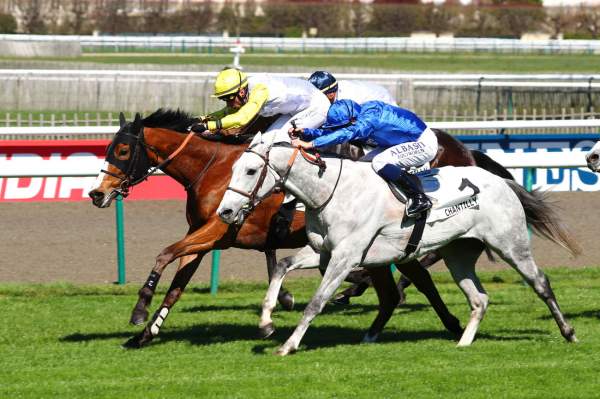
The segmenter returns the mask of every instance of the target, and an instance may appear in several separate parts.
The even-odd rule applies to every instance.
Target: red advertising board
[[[74,201],[89,200],[87,193],[93,186],[96,179],[94,175],[100,172],[100,168],[105,157],[105,153],[109,140],[5,140],[0,142],[0,164],[8,165],[12,160],[21,159],[29,159],[36,161],[36,165],[52,162],[56,163],[69,158],[76,154],[79,159],[92,159],[98,161],[98,169],[89,171],[86,176],[28,177],[0,177],[0,202],[47,201]],[[174,180],[167,176],[159,175],[151,177],[146,181],[132,188],[128,200],[152,200],[185,199],[186,195],[185,190]],[[24,171],[23,175],[34,176],[36,171]],[[0,176],[4,175],[0,169]]]

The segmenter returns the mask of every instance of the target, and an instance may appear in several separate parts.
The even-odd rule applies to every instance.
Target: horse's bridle
[[[248,214],[252,212],[256,206],[273,193],[282,191],[289,174],[294,163],[299,152],[306,161],[319,167],[319,173],[322,174],[326,168],[325,162],[317,152],[313,155],[307,152],[301,147],[295,147],[293,152],[288,161],[284,173],[280,175],[269,163],[269,155],[272,147],[269,147],[264,156],[250,148],[246,149],[245,152],[251,153],[256,155],[262,159],[264,163],[257,182],[252,192],[247,192],[228,185],[227,189],[239,194],[249,199],[249,204],[241,209],[243,217],[238,218],[239,223],[243,222]],[[258,192],[264,183],[269,167],[279,177],[273,187],[262,196],[258,196]],[[330,201],[337,187],[341,174],[343,158],[340,163],[340,171],[335,185],[328,199],[321,205],[314,209],[322,210]],[[289,146],[289,143],[277,143],[274,145]]]
[[[118,135],[132,137],[134,140],[131,158],[127,162],[127,169],[122,176],[101,168],[101,172],[120,180],[119,187],[111,191],[126,198],[129,194],[129,189],[143,181],[168,164],[178,155],[189,142],[195,133],[191,131],[176,150],[172,153],[162,162],[157,161],[162,157],[155,148],[147,144],[144,140],[144,127],[140,125],[140,129],[137,135],[126,132],[119,132]],[[108,147],[106,159],[109,163],[116,166],[125,162],[117,159],[112,152],[113,142]],[[158,165],[150,167],[150,161],[145,150],[149,150],[155,155]]]
[[[240,211],[243,215],[241,219],[239,217],[240,223],[244,221],[247,215],[252,212],[257,205],[274,192],[280,189],[287,178],[287,176],[291,167],[287,169],[286,173],[276,181],[275,185],[264,195],[258,198],[258,192],[262,186],[267,175],[268,169],[269,167],[276,173],[269,163],[269,158],[270,148],[266,151],[265,156],[255,151],[250,147],[243,152],[255,154],[263,160],[263,165],[257,182],[252,192],[248,192],[229,186],[228,186],[226,190],[230,190],[243,196],[249,198],[249,204]],[[296,149],[292,157],[296,157],[297,151]]]

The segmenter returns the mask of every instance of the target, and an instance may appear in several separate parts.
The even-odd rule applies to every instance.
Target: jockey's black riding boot
[[[408,198],[406,206],[406,215],[409,217],[415,217],[431,208],[432,204],[428,197],[424,193],[419,178],[415,175],[404,172],[400,176],[395,182],[402,190]]]
[[[285,239],[289,233],[289,229],[293,218],[296,206],[297,200],[295,199],[287,203],[282,204],[279,209],[277,214],[274,216],[274,220],[273,225],[275,236],[280,241]]]

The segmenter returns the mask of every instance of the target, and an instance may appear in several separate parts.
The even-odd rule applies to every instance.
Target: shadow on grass
[[[222,311],[253,311],[259,315],[261,310],[260,305],[256,304],[237,305],[233,304],[231,305],[198,305],[181,309],[181,312],[186,313]],[[320,314],[340,314],[342,313],[350,315],[378,311],[378,305],[372,304],[361,304],[339,305],[329,303]],[[427,310],[432,308],[428,305],[424,304],[404,304],[397,309],[402,313],[407,313]],[[302,312],[308,303],[304,302],[294,304],[294,311]],[[278,305],[275,312],[286,311]]]
[[[192,327],[164,329],[157,338],[152,341],[149,346],[163,345],[173,342],[185,342],[197,346],[203,346],[240,341],[259,341],[257,326],[248,324],[224,324],[200,324]],[[307,350],[348,345],[360,344],[367,329],[352,328],[336,326],[311,326],[302,342],[302,347]],[[378,343],[411,342],[417,342],[429,340],[444,340],[452,344],[458,342],[452,333],[443,330],[428,330],[396,331],[384,331],[380,336]],[[544,335],[549,334],[542,330],[496,330],[501,334],[478,333],[478,340],[507,341],[521,341],[534,340],[536,335]],[[78,333],[65,336],[60,338],[61,342],[77,343],[120,338],[125,340],[133,336],[131,332],[118,331],[103,333]],[[271,337],[251,349],[254,354],[270,354],[272,350],[284,343],[294,330],[294,326],[285,326],[277,329]]]
[[[218,343],[250,340],[254,340],[258,339],[258,328],[256,325],[224,324],[202,324],[185,328],[164,328],[158,337],[154,339],[150,345],[158,345],[174,341],[187,341],[193,345],[209,345]],[[143,329],[141,328],[135,332],[126,331],[99,333],[77,333],[64,336],[59,339],[62,342],[84,342],[100,340],[109,340],[117,338],[121,338],[128,339]]]
[[[563,313],[563,314],[567,320],[570,319],[585,318],[600,319],[600,309],[595,309],[597,310],[585,310],[580,312],[570,313]],[[538,319],[547,320],[553,320],[553,319],[552,315],[547,314],[542,316],[538,317]]]
[[[361,344],[362,338],[366,331],[360,330],[347,331],[340,335],[340,328],[328,327],[310,328],[301,343],[301,350],[311,351],[322,348],[333,347],[340,345],[356,345]],[[378,339],[377,344],[397,343],[408,342],[418,342],[430,340],[442,340],[446,341],[451,345],[456,345],[458,342],[458,338],[448,331],[442,330],[414,330],[412,331],[388,331],[381,334]],[[485,333],[478,333],[475,340],[487,340],[500,342],[505,341],[531,341],[536,339],[529,334],[537,335],[546,334],[547,332],[539,330],[526,331],[522,330],[515,334],[514,330],[505,335],[497,335]],[[293,331],[291,328],[276,332],[276,337],[271,337],[271,342],[254,346],[252,350],[254,354],[270,354],[274,352],[277,347],[283,344]]]
[[[127,338],[131,337],[132,333],[130,332],[111,332],[109,333],[76,333],[64,336],[59,338],[59,342],[86,342],[91,341],[112,339],[119,338]]]

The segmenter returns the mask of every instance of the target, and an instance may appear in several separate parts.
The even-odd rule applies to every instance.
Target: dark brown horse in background
[[[148,319],[148,309],[160,277],[166,266],[175,260],[181,259],[178,270],[159,309],[141,333],[130,339],[124,346],[138,348],[151,341],[157,334],[169,311],[181,296],[186,286],[197,269],[203,256],[212,250],[233,247],[262,250],[267,254],[267,265],[270,273],[275,262],[275,248],[298,248],[306,245],[307,239],[304,230],[304,214],[296,212],[284,241],[272,235],[272,222],[283,200],[283,194],[276,194],[267,199],[251,213],[239,228],[222,223],[215,212],[230,179],[232,166],[248,144],[228,144],[190,136],[188,145],[182,146],[187,128],[197,120],[182,112],[159,110],[141,121],[139,114],[131,124],[121,118],[121,128],[113,140],[107,152],[108,167],[99,186],[88,193],[97,207],[107,207],[119,193],[126,195],[130,186],[143,181],[149,168],[158,167],[185,187],[187,192],[186,216],[189,226],[188,232],[183,239],[167,247],[157,256],[155,265],[146,282],[139,292],[139,299],[133,310],[130,321],[138,326]],[[428,273],[421,267],[410,267],[401,269],[426,295],[447,328],[454,333],[460,333],[459,321],[451,315],[441,300]],[[447,145],[441,139],[439,144],[444,145],[439,164],[470,165],[474,163],[471,153],[461,144],[445,133],[449,141]],[[372,275],[373,281],[381,302],[380,309],[388,308],[396,299],[387,299],[383,292],[391,286],[387,276]],[[279,299],[290,309],[294,298],[283,289]],[[384,324],[392,313],[377,316],[378,320]],[[255,131],[262,130],[260,121],[253,125]]]

